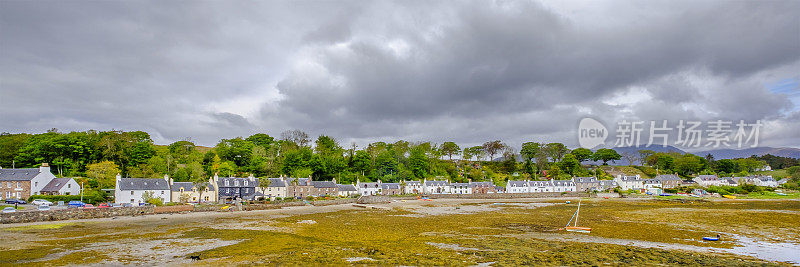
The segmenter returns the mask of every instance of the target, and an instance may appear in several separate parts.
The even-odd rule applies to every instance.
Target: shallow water
[[[735,235],[733,236],[738,240],[737,244],[739,246],[726,250],[732,253],[751,256],[762,259],[774,261],[788,262],[789,263],[800,266],[800,244],[792,243],[775,243],[759,241],[745,236]]]

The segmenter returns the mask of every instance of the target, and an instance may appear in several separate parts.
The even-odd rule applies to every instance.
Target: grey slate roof
[[[654,178],[660,181],[665,181],[676,180],[678,181],[682,180],[681,178],[674,174],[669,174],[665,175],[659,175]]]
[[[377,188],[379,187],[377,182],[368,182],[366,183],[360,183],[358,186],[362,188]]]
[[[309,178],[286,178],[286,184],[291,186],[295,184],[291,183],[295,180],[297,180],[297,186],[310,186],[309,182]]]
[[[36,168],[23,168],[19,169],[0,169],[0,181],[29,181],[35,177],[40,173],[40,169]]]
[[[406,186],[420,186],[422,185],[421,181],[417,181],[419,180],[415,181],[405,181]]]
[[[173,182],[173,184],[171,188],[173,192],[180,192],[180,188],[183,187],[185,192],[186,191],[192,191],[195,186],[195,183],[191,182]],[[215,191],[214,187],[208,184],[209,183],[204,183],[209,191]]]
[[[55,178],[49,183],[41,190],[39,191],[46,192],[56,192],[62,189],[72,178]]]
[[[775,181],[773,177],[769,176],[761,176],[756,178],[764,182]]]
[[[495,186],[490,182],[470,182],[470,186],[473,187],[488,187]]]
[[[574,177],[574,182],[577,183],[596,183],[597,181],[598,180],[594,177]]]
[[[643,179],[639,176],[622,176],[621,179],[623,181],[640,181]]]
[[[286,182],[280,178],[269,178],[270,183],[269,183],[268,187],[284,187],[286,186]]]
[[[458,187],[456,186],[461,187],[468,187],[471,185],[468,183],[451,183],[451,186]]]
[[[337,187],[335,183],[332,181],[313,181],[311,182],[314,188],[335,188]]]
[[[250,180],[249,178],[227,177],[218,177],[218,187],[237,187],[241,188],[246,187],[250,188],[257,187],[259,183],[259,179]],[[227,185],[226,186],[225,181],[229,181]],[[238,186],[237,184],[238,181]]]
[[[169,183],[163,179],[157,178],[121,178],[119,184],[120,191],[121,190],[170,190]]]
[[[382,183],[381,185],[382,189],[401,189],[401,187],[399,183]]]
[[[699,175],[697,178],[704,181],[709,181],[718,180],[719,178],[715,175]]]
[[[342,192],[347,191],[357,191],[357,190],[354,185],[350,184],[337,184],[338,190],[338,191]]]
[[[448,181],[440,180],[433,180],[429,181],[426,181],[425,184],[427,186],[446,186],[450,183]]]
[[[735,185],[738,183],[732,179],[725,179],[725,182],[731,185]]]
[[[526,185],[526,181],[513,180],[509,180],[508,183],[508,187],[525,187]]]
[[[539,187],[543,187],[552,186],[551,182],[549,181],[529,181],[528,185],[530,186]]]
[[[570,180],[552,180],[553,185],[558,186],[571,186],[575,184]]]

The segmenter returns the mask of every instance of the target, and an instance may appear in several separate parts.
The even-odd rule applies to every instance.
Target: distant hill
[[[784,157],[795,158],[800,158],[800,149],[784,147],[780,148],[764,147],[755,147],[757,148],[737,149],[721,149],[702,151],[696,152],[692,154],[703,156],[710,153],[716,159],[722,159],[745,158],[749,157],[753,155],[760,156],[768,154]]]

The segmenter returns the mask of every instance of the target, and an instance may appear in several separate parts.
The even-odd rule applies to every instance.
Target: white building
[[[403,190],[404,194],[419,194],[423,193],[423,186],[421,181],[404,181],[405,186],[404,186]]]
[[[116,178],[115,195],[115,203],[118,204],[129,203],[135,206],[145,202],[142,196],[149,191],[153,198],[160,198],[163,203],[172,202],[171,197],[171,193],[169,183],[169,176],[165,175],[164,179],[154,178],[156,179],[144,178],[123,178],[118,174]]]
[[[639,190],[644,188],[644,181],[638,174],[634,176],[628,176],[618,175],[613,179],[622,190]]]
[[[451,190],[452,194],[472,194],[472,185],[471,187],[469,183],[452,183],[451,186]]]
[[[528,181],[528,192],[555,192],[555,189],[552,182],[548,180],[549,181]]]
[[[576,190],[576,186],[573,180],[551,180],[551,182],[553,186],[553,192],[575,192]]]
[[[44,163],[38,168],[6,169],[0,168],[0,199],[26,199],[33,195],[37,195],[42,194],[41,190],[53,180],[56,178],[50,171],[49,163]]]
[[[257,188],[267,199],[273,200],[276,198],[283,198],[287,197],[287,183],[284,177],[278,178],[268,178],[269,184],[264,188],[259,182],[259,187]]]
[[[358,191],[355,185],[351,184],[337,184],[338,190],[338,196],[343,197],[348,197],[356,195],[358,195]]]
[[[40,191],[41,194],[50,195],[79,195],[81,189],[79,184],[72,178],[55,178],[43,188]]]
[[[423,180],[423,190],[425,194],[452,194],[452,187],[449,181],[437,180],[430,180],[432,181]]]
[[[358,179],[356,185],[356,186],[358,190],[358,194],[362,196],[368,196],[381,195],[382,193],[381,181],[375,182],[361,183]]]
[[[721,179],[720,179],[715,175],[698,175],[700,176],[694,178],[693,181],[695,181],[699,186],[703,187],[716,186],[724,185],[727,183]]]
[[[530,192],[528,181],[522,180],[509,180],[507,183],[506,188],[506,192],[509,193],[526,193]]]
[[[759,176],[754,179],[755,185],[759,186],[772,187],[777,187],[778,185],[777,181],[774,180],[773,177],[769,176]]]

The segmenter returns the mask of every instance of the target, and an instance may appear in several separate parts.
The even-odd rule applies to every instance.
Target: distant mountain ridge
[[[756,148],[736,149],[720,149],[696,152],[692,154],[703,156],[707,154],[713,155],[715,159],[747,158],[753,155],[762,156],[767,154],[784,157],[795,158],[800,158],[800,149],[796,148],[782,147],[778,148],[768,147],[754,147]]]
[[[690,153],[696,155],[704,157],[708,154],[714,155],[714,159],[723,159],[746,158],[753,155],[762,156],[767,154],[784,157],[795,158],[800,158],[800,148],[781,147],[777,148],[769,147],[761,147],[741,149],[717,149],[692,152],[687,152],[679,148],[672,146],[651,145],[649,146],[644,145],[637,147],[618,147],[612,148],[621,155],[626,153],[638,156],[638,150],[651,150],[657,152],[676,152],[682,154]],[[614,162],[608,162],[609,165],[631,165],[624,157]],[[494,158],[494,161],[503,161],[504,157]],[[593,162],[589,161],[584,163],[593,163],[599,165],[603,162]],[[522,161],[521,157],[517,154],[517,161]]]

